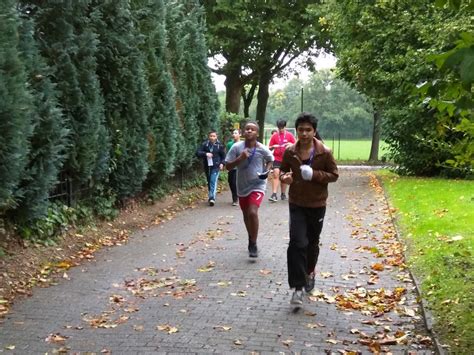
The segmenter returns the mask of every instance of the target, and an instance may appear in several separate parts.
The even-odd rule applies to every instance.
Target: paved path
[[[264,202],[260,210],[261,228],[259,240],[260,256],[255,263],[247,258],[247,239],[239,208],[231,206],[228,192],[218,196],[217,205],[211,208],[202,203],[197,208],[184,211],[173,219],[153,229],[136,233],[126,245],[102,250],[93,261],[68,271],[70,280],[61,281],[59,285],[34,291],[33,297],[17,302],[0,327],[0,353],[33,354],[62,352],[77,353],[149,354],[164,353],[294,353],[309,354],[354,352],[369,353],[373,350],[389,351],[394,354],[431,354],[431,347],[420,343],[427,343],[413,288],[405,269],[400,271],[396,242],[382,197],[371,185],[366,171],[342,170],[340,180],[330,187],[330,199],[322,237],[322,245],[315,293],[306,299],[302,309],[296,311],[289,305],[290,291],[287,286],[286,253],[288,238],[288,215],[286,202]]]

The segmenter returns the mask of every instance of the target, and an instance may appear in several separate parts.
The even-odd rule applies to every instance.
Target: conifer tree
[[[183,128],[183,147],[180,151],[181,155],[177,158],[181,163],[188,162],[200,141],[206,137],[210,128],[217,129],[217,97],[211,80],[210,71],[207,66],[207,51],[203,35],[204,28],[202,24],[203,18],[202,10],[196,1],[190,1],[178,0],[167,4],[168,8],[167,24],[170,35],[169,47],[170,59],[174,63],[173,72],[174,84],[177,90],[177,99],[181,124]],[[188,48],[193,48],[192,52]]]
[[[99,36],[100,46],[98,53],[98,73],[105,101],[105,115],[111,138],[113,167],[110,178],[111,184],[120,198],[132,195],[140,191],[148,171],[148,124],[147,120],[150,108],[149,93],[146,80],[143,54],[138,47],[141,39],[134,25],[129,0],[120,0],[113,2],[106,2],[94,0],[94,26]]]
[[[191,15],[192,21],[187,23],[189,30],[189,41],[194,44],[194,51],[191,52],[189,62],[192,63],[192,67],[195,72],[197,91],[199,94],[199,100],[196,115],[199,128],[201,135],[206,135],[210,128],[218,129],[218,119],[219,103],[213,82],[212,83],[211,72],[207,64],[208,60],[207,56],[208,50],[205,35],[206,30],[204,8],[195,1],[193,3],[188,1],[188,6],[192,6],[189,10]]]
[[[36,32],[41,53],[50,67],[55,69],[53,75],[60,95],[59,100],[63,109],[63,114],[70,130],[70,143],[68,147],[68,156],[64,170],[71,178],[81,184],[90,184],[99,180],[108,172],[108,162],[109,140],[104,124],[103,99],[97,75],[97,64],[96,59],[98,42],[97,37],[93,30],[89,14],[91,0],[75,1],[70,0],[62,1],[51,1],[31,0],[26,3],[33,6],[36,25]]]
[[[149,131],[148,137],[149,143],[149,158],[150,170],[148,178],[150,184],[162,183],[175,171],[177,147],[176,139],[178,134],[178,117],[175,102],[176,98],[174,89],[166,60],[167,33],[166,28],[166,10],[163,0],[134,0],[133,6],[138,29],[145,39],[141,46],[145,59],[146,72],[151,100],[151,109],[148,117]]]
[[[31,117],[33,130],[27,168],[17,193],[20,197],[19,205],[14,214],[17,220],[26,221],[34,220],[44,215],[48,206],[48,194],[57,181],[59,172],[64,160],[65,148],[67,131],[57,99],[57,92],[49,77],[51,70],[46,65],[44,60],[40,55],[33,35],[34,31],[33,21],[27,17],[28,8],[25,12],[22,20],[20,42],[21,56],[25,65],[29,85],[33,99],[33,107]]]
[[[19,183],[25,169],[29,147],[29,139],[31,131],[31,96],[28,90],[25,70],[18,51],[19,39],[18,31],[19,21],[15,8],[15,0],[5,0],[0,3],[0,133],[0,214],[13,207],[15,203],[13,192]]]

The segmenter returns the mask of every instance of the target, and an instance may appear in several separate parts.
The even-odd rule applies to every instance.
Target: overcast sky
[[[303,80],[305,80],[309,77],[310,73],[306,69],[302,68],[294,68],[296,69],[295,73],[290,75],[286,78],[277,78],[270,86],[270,90],[284,87],[286,82],[290,80],[295,77],[299,77]],[[336,66],[336,58],[329,54],[323,54],[317,58],[316,63],[316,70],[324,69],[333,68]],[[224,82],[225,76],[212,73],[212,79],[217,91],[224,91],[225,89]],[[212,57],[209,61],[209,66],[213,68],[213,62]]]

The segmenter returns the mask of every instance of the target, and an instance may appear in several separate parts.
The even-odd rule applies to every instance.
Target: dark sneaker
[[[281,200],[286,200],[287,198],[286,194],[284,193],[282,193],[281,196]]]
[[[236,202],[235,200],[233,203],[232,201],[232,206],[237,206],[238,204],[237,200]]]
[[[258,256],[258,249],[256,243],[250,243],[248,247],[249,257],[253,258],[257,258]]]
[[[303,291],[301,290],[295,290],[291,298],[291,299],[290,303],[294,305],[302,305],[303,303]]]
[[[209,201],[209,205],[212,206],[216,205],[215,204],[215,200],[211,199]]]
[[[304,288],[307,293],[309,293],[314,289],[315,285],[315,276],[313,272],[312,274],[308,275],[307,278],[307,283]]]
[[[270,196],[269,201],[274,202],[278,201],[277,200],[277,195],[278,194],[274,193]]]

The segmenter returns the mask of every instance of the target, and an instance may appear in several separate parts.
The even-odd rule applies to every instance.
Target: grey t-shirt
[[[250,149],[250,156],[244,161],[240,162],[237,168],[237,195],[241,197],[248,196],[253,191],[265,193],[266,185],[266,180],[259,179],[258,173],[266,171],[265,170],[266,163],[274,160],[272,152],[264,145],[258,142],[255,149]],[[228,162],[233,161],[242,153],[245,148],[245,140],[234,144],[227,154],[225,161]]]

